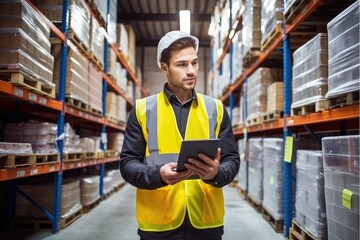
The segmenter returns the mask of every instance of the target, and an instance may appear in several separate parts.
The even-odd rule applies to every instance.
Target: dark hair
[[[161,55],[160,62],[163,62],[169,65],[169,62],[171,57],[171,53],[174,51],[184,49],[190,47],[194,47],[192,48],[196,49],[196,44],[192,38],[188,37],[183,37],[185,38],[180,38],[180,39],[174,42],[167,48],[162,51]]]

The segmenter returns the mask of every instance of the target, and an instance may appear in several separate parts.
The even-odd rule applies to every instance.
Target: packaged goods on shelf
[[[124,133],[120,132],[112,133],[114,132],[110,132],[108,133],[107,134],[107,147],[108,149],[121,151],[123,143],[124,137]]]
[[[240,157],[240,166],[238,176],[238,185],[241,189],[242,191],[246,192],[247,190],[247,175],[248,161],[246,158],[247,154],[246,153],[247,149],[247,145],[245,145],[245,141],[244,139],[240,139],[238,142],[238,145]]]
[[[110,43],[116,43],[117,35],[117,26],[116,28],[117,22],[117,0],[110,0],[109,3],[109,18],[107,24],[107,32],[110,38]],[[107,2],[105,1],[100,1],[103,2]]]
[[[98,68],[91,63],[89,63],[88,68],[88,73],[89,93],[88,97],[89,105],[89,111],[95,113],[99,116],[102,112],[102,77],[101,73]]]
[[[127,103],[125,99],[121,96],[118,96],[118,118],[121,123],[126,123],[127,121]]]
[[[326,137],[322,139],[325,186],[325,196],[327,219],[328,235],[328,239],[339,239],[346,240],[359,239],[359,179],[359,171],[360,155],[359,151],[360,135],[348,135],[350,136]]]
[[[284,218],[284,207],[283,209],[284,202],[283,191],[284,193],[283,184],[283,164],[284,160],[283,139],[281,138],[263,138],[263,159],[264,163],[263,168],[263,200],[262,205],[265,210],[276,220],[280,220]]]
[[[233,128],[237,127],[239,125],[240,119],[240,113],[241,109],[239,107],[235,106],[234,108],[233,106],[232,113],[231,123]]]
[[[136,69],[135,70],[136,64],[136,36],[132,26],[128,24],[125,26],[128,36],[128,57],[127,55],[128,64],[131,70],[135,73]]]
[[[117,56],[114,50],[110,47],[108,49],[108,74],[113,81],[117,82],[120,74],[121,74],[121,66],[119,62],[117,60]]]
[[[127,58],[129,53],[128,54],[129,48],[129,40],[128,33],[126,29],[124,24],[119,23],[118,25],[117,23],[117,32],[116,45],[120,51],[121,51],[125,58]]]
[[[107,1],[99,0],[91,0],[91,3],[93,7],[96,11],[96,12],[100,14],[101,17],[104,22],[108,19],[106,18],[107,12]]]
[[[296,189],[295,212],[295,221],[298,223],[315,237],[318,240],[327,239],[327,228],[326,213],[325,200],[324,179],[323,156],[321,151],[297,150],[296,171]]]
[[[94,16],[91,16],[90,29],[91,34],[90,35],[90,44],[89,42],[91,54],[90,52],[90,54],[93,59],[97,64],[100,67],[104,66],[104,36],[100,26],[98,22]]]
[[[233,40],[233,46],[232,51],[233,49],[232,58],[232,67],[233,75],[232,82],[235,82],[241,75],[243,71],[243,51],[242,34],[242,30],[239,30],[234,36],[232,42]]]
[[[263,200],[263,163],[264,165],[263,156],[263,138],[250,138],[248,142],[249,146],[248,165],[248,185],[249,187],[248,192],[248,196],[252,198],[255,203],[261,205]]]
[[[80,200],[80,182],[78,179],[64,178],[62,182],[61,189],[61,197],[60,218],[67,219],[82,210],[82,206]],[[53,210],[54,196],[55,186],[51,183],[35,181],[35,183],[18,185],[17,187],[28,195],[46,210],[51,213],[55,210]],[[16,195],[15,210],[15,218],[47,218],[42,211],[41,211],[26,199],[19,194]]]
[[[250,1],[246,1],[246,2],[243,14],[243,23],[242,34],[242,40],[244,48],[243,50],[244,56],[253,48],[259,50],[261,46],[261,0],[248,0]]]
[[[277,27],[282,25],[282,0],[261,0],[261,35],[262,33],[261,42],[262,44],[278,30]]]
[[[118,98],[116,93],[112,92],[107,92],[106,101],[106,114],[107,118],[111,119],[116,122],[118,119],[117,113],[118,109]]]
[[[329,76],[328,80],[329,88],[326,98],[331,98],[343,95],[352,92],[356,92],[360,90],[359,80],[360,68],[360,64],[359,60],[360,56],[360,43],[359,39],[360,33],[359,0],[352,4],[352,5],[329,22],[327,26],[328,31],[329,51]]]
[[[65,123],[64,128],[63,150],[64,153],[79,153],[83,152],[82,146],[80,140],[80,136],[76,134],[74,129],[73,129],[69,123]]]
[[[97,152],[98,148],[97,150],[95,143],[97,141],[93,138],[87,137],[82,137],[81,139],[80,137],[80,142],[82,151],[85,152],[89,152],[87,153],[93,152]]]
[[[72,101],[72,100],[76,100],[81,102],[84,109],[86,109],[89,103],[88,98],[88,91],[89,87],[88,78],[88,60],[78,49],[74,49],[68,48],[67,57],[66,79],[66,83],[65,96],[73,99],[69,102],[78,106],[80,106],[77,103]],[[60,44],[52,44],[52,54],[55,60],[54,69],[54,75],[53,82],[58,86],[60,79],[59,70],[60,66],[61,46]],[[58,88],[56,88],[56,92],[58,95]]]
[[[0,156],[3,155],[24,155],[33,154],[32,147],[30,143],[20,143],[4,142],[0,142]]]
[[[273,113],[281,111],[283,111],[284,108],[283,103],[283,82],[275,82],[268,86],[267,91],[267,113]]]
[[[0,68],[3,69],[16,72],[20,70],[20,73],[28,80],[33,80],[41,82],[46,88],[52,89],[56,86],[52,82],[52,75],[54,63],[54,60],[50,53],[50,44],[49,39],[50,29],[41,21],[41,17],[24,1],[0,1]]]
[[[231,2],[231,7],[230,5],[230,1],[226,1],[225,4],[221,10],[220,21],[220,34],[221,46],[224,46],[226,43],[226,41],[231,30],[232,29],[237,17],[241,6],[243,6],[243,5],[242,1],[236,0]]]
[[[103,190],[103,194],[108,194],[112,192],[114,188],[114,183],[111,175],[106,175],[105,177],[104,175],[103,182],[104,186]]]
[[[86,5],[85,1],[79,0],[70,0],[68,10],[68,19],[69,39],[80,45],[85,47],[87,51],[89,49],[90,29],[90,11]],[[62,0],[53,0],[49,1],[37,0],[31,0],[32,3],[51,21],[58,27],[61,28],[62,18]]]
[[[298,1],[295,0],[284,0],[284,12],[286,15],[294,4],[294,3]]]
[[[99,195],[100,189],[100,180],[99,176],[90,176],[82,179],[81,178],[80,185],[80,193],[81,203],[84,207],[88,207],[100,199],[100,193]]]
[[[282,79],[281,69],[271,68],[259,68],[248,78],[247,95],[247,114],[248,112],[247,120],[248,122],[255,118],[262,116],[263,114],[267,112],[267,90],[268,86],[272,84],[273,82],[278,81]]]
[[[57,153],[57,146],[56,139],[57,129],[57,125],[52,123],[44,122],[28,121],[30,122],[25,123],[11,124],[13,123],[6,124],[4,131],[4,137],[5,141],[9,142],[26,143],[30,143],[32,148],[33,153],[37,153],[48,154]]]
[[[120,173],[120,170],[116,169],[117,170],[112,170],[108,171],[107,175],[112,177],[114,186],[116,188],[120,186],[124,183],[125,183],[125,182]]]
[[[293,99],[292,108],[296,108],[307,105],[313,104],[325,100],[325,95],[328,89],[327,76],[328,78],[328,57],[327,38],[327,34],[320,33],[295,51],[293,55],[294,61],[292,72],[293,72],[292,90]]]

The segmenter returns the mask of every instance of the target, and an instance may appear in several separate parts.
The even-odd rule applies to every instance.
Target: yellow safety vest
[[[195,228],[202,229],[218,227],[223,225],[224,213],[224,202],[222,189],[211,185],[204,182],[200,179],[189,179],[178,183],[174,185],[169,185],[155,190],[137,189],[136,204],[136,212],[139,228],[144,231],[164,231],[176,229],[182,224],[187,210],[191,223]],[[176,162],[180,150],[182,138],[177,126],[176,119],[173,109],[164,92],[142,99],[136,101],[136,113],[137,119],[142,128],[143,134],[147,143],[146,149],[145,164],[150,165],[162,165],[168,162]],[[198,93],[198,105],[194,100],[190,110],[186,128],[185,139],[205,139],[218,137],[223,115],[223,105],[220,101]]]

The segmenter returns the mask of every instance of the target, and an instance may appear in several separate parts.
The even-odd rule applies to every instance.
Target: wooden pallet
[[[59,162],[59,155],[57,154],[35,154],[36,161],[36,165],[50,164]]]
[[[318,112],[323,111],[328,109],[329,104],[327,100],[318,100],[318,101],[304,105],[299,107],[295,107],[291,109],[291,116],[306,115],[306,114]]]
[[[82,207],[81,207],[72,214],[66,218],[60,218],[60,228],[63,229],[65,228],[82,216]]]
[[[89,106],[87,111],[90,113],[95,115],[98,116],[102,117],[102,111],[101,111],[90,106]]]
[[[119,155],[119,151],[117,150],[105,150],[105,157],[118,157]]]
[[[0,168],[13,168],[27,166],[35,165],[36,161],[36,159],[34,155],[3,155],[5,156],[0,156]]]
[[[290,228],[289,239],[290,240],[317,240],[317,238],[315,237],[308,231],[304,228],[298,223],[294,220],[292,222],[292,227]]]
[[[109,122],[116,124],[118,124],[119,120],[112,116],[106,116],[106,120]]]
[[[278,24],[277,24],[273,30],[265,40],[262,44],[261,47],[261,52],[263,52],[277,37],[282,34],[282,25]]]
[[[267,220],[270,225],[272,226],[275,231],[279,233],[283,232],[284,219],[275,219],[263,206],[262,210],[262,214],[263,218]]]
[[[48,86],[44,83],[42,82],[38,79],[20,70],[12,69],[10,70],[0,70],[0,75],[2,79],[3,80],[8,81],[12,84],[21,87],[37,94],[51,98],[55,99],[55,88],[52,88]]]
[[[94,209],[94,208],[100,204],[101,199],[100,198],[98,199],[92,203],[88,205],[83,205],[83,213],[87,213]]]
[[[83,158],[81,159],[86,160],[97,159],[102,158],[104,157],[104,153],[99,151],[100,152],[87,152],[83,153]]]
[[[251,126],[256,125],[263,123],[263,116],[258,116],[247,120],[247,126]]]
[[[101,70],[103,68],[103,64],[101,60],[97,58],[97,57],[93,52],[89,51],[88,54],[90,60],[92,60],[95,65]]]
[[[263,212],[262,211],[262,205],[256,200],[251,196],[247,195],[247,200],[250,205],[259,213]]]
[[[63,156],[63,160],[64,162],[68,162],[81,161],[82,159],[82,155],[84,154],[80,153],[64,153]]]
[[[329,104],[329,109],[331,109],[339,107],[343,107],[348,105],[352,105],[359,104],[359,93],[358,91],[356,92],[352,92],[348,93],[338,96],[330,98],[328,98]]]
[[[87,111],[88,107],[88,104],[85,103],[80,100],[73,98],[69,96],[66,96],[65,99],[66,104],[81,110],[86,111]]]
[[[285,14],[284,13],[286,23],[290,23],[290,22],[294,17],[299,12],[303,9],[304,5],[309,1],[307,0],[295,0],[292,4],[290,8],[287,10]]]
[[[277,120],[283,117],[283,111],[278,110],[273,112],[267,113],[263,116],[263,121],[265,122]]]
[[[115,192],[113,188],[112,190],[107,193],[103,195],[103,200],[107,199],[112,196]]]
[[[88,52],[88,45],[87,47],[74,31],[73,29],[69,29],[68,32],[68,40],[69,40],[81,51],[87,56]],[[53,45],[57,45],[62,44],[62,40],[57,37],[51,37],[50,39],[50,43]]]
[[[239,186],[237,186],[237,192],[239,193],[240,197],[244,199],[245,201],[247,198],[247,192]]]
[[[125,182],[122,182],[122,183],[115,186],[114,187],[114,192],[116,192],[120,190],[125,184]]]
[[[259,56],[260,56],[261,52],[259,48],[250,48],[250,49],[245,55],[243,58],[243,67],[247,68],[248,67],[252,65]]]

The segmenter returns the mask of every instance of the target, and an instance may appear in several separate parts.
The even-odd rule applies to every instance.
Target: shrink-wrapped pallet
[[[72,216],[81,210],[82,206],[80,200],[80,187],[78,179],[63,179],[61,187],[61,196],[60,217],[66,219]],[[42,207],[49,212],[53,212],[54,206],[54,194],[55,186],[51,183],[35,182],[31,184],[26,184],[18,185],[17,187],[28,195]],[[15,217],[22,218],[47,218],[42,211],[41,211],[32,204],[18,193],[16,196],[15,207]]]
[[[111,150],[116,150],[120,152],[122,148],[124,137],[124,133],[120,132],[111,132],[107,133],[107,148]]]
[[[243,17],[243,23],[242,34],[243,50],[244,56],[248,52],[253,48],[260,49],[261,45],[261,0],[250,0],[246,2],[244,10],[242,17]]]
[[[328,137],[322,138],[324,172],[325,180],[325,196],[328,232],[328,240],[339,239],[346,240],[359,239],[359,179],[359,171],[360,155],[359,151],[360,137],[359,135],[348,135],[350,136]]]
[[[252,198],[255,203],[261,205],[263,198],[263,163],[264,165],[263,158],[263,138],[250,138],[249,140],[248,171],[248,196]]]
[[[88,207],[100,199],[100,180],[99,176],[89,176],[91,177],[86,177],[82,179],[81,179],[80,183],[81,195],[81,203],[84,207]]]
[[[233,46],[232,50],[233,50],[232,68],[233,72],[232,75],[233,77],[232,82],[235,82],[241,75],[243,71],[243,49],[242,34],[242,30],[238,30],[240,31],[236,32],[233,38]]]
[[[360,67],[360,44],[359,40],[360,32],[359,1],[355,1],[352,5],[341,13],[328,23],[327,27],[328,31],[329,51],[329,76],[328,80],[329,88],[326,98],[332,98],[352,92],[358,92],[360,89],[359,81]]]
[[[263,156],[264,166],[263,191],[263,200],[262,205],[265,210],[276,220],[280,220],[284,218],[284,200],[283,191],[284,193],[283,184],[283,164],[284,160],[283,139],[281,138],[263,138]]]
[[[44,23],[38,13],[33,10],[27,2],[18,0],[14,1],[8,1],[4,0],[0,2],[0,68],[6,70],[15,72],[20,70],[25,78],[40,81],[45,88],[52,89],[56,86],[52,82],[54,60],[50,53],[50,43],[49,39],[50,31],[49,27]]]
[[[317,239],[327,239],[327,228],[326,213],[325,200],[324,179],[323,156],[321,151],[299,150],[297,151],[296,174],[296,189],[295,212],[295,220],[305,229],[309,232]]]
[[[97,67],[91,63],[89,63],[88,68],[88,72],[89,92],[88,98],[89,100],[89,111],[98,114],[96,115],[101,115],[102,113],[102,77],[101,73]]]
[[[90,35],[90,44],[89,42],[90,48],[90,54],[92,58],[97,64],[100,67],[104,66],[104,41],[105,39],[99,23],[96,18],[93,16],[91,17],[90,30],[91,34]]]
[[[268,38],[272,36],[272,34],[276,29],[277,26],[281,26],[282,22],[282,0],[261,0],[261,43],[264,44],[264,43]]]
[[[307,105],[316,103],[324,100],[328,89],[328,53],[327,34],[320,33],[295,51],[293,55],[294,62],[292,72],[293,76],[292,87],[292,91],[293,101],[291,107],[296,108]]]
[[[124,179],[122,177],[119,169],[113,169],[115,170],[110,170],[107,174],[109,177],[110,175],[113,181],[114,187],[116,188],[120,187],[123,183],[125,183]]]
[[[242,191],[246,192],[247,190],[247,180],[248,162],[246,158],[246,150],[247,148],[245,144],[246,144],[244,139],[240,139],[238,142],[239,153],[240,157],[240,166],[238,174],[238,186]]]

